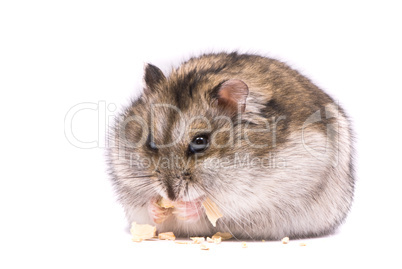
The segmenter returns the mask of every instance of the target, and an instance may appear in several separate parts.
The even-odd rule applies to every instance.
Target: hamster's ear
[[[153,90],[155,86],[156,85],[166,80],[166,78],[161,70],[157,67],[149,63],[145,65],[145,71],[144,80],[146,85],[149,90]]]
[[[231,114],[235,114],[239,111],[244,113],[246,106],[246,100],[248,96],[249,92],[248,86],[242,81],[237,79],[231,79],[219,84],[215,90],[214,88],[213,94],[216,96],[217,104],[220,107]]]

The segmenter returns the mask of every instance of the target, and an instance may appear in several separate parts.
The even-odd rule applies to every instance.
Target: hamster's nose
[[[174,177],[178,180],[191,180],[192,178],[191,172],[187,170],[184,171],[175,173],[174,175],[175,175]]]
[[[185,185],[185,181],[191,181],[192,179],[192,172],[187,169],[180,171],[174,171],[168,170],[166,174],[163,174],[162,179],[164,183],[167,196],[170,200],[175,201]]]
[[[191,174],[190,171],[186,170],[182,172],[182,178],[185,180],[192,180]]]

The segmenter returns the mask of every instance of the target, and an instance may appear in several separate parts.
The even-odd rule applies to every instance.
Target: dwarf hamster
[[[158,68],[150,63],[145,66],[143,92],[117,118],[110,134],[111,140],[107,155],[109,170],[115,189],[129,222],[156,225],[158,232],[173,232],[177,236],[210,236],[217,232],[229,232],[237,239],[279,239],[284,237],[299,238],[324,235],[332,232],[343,221],[351,206],[354,188],[352,132],[350,122],[339,104],[300,73],[277,60],[257,55],[234,53],[213,53],[191,58],[166,75]],[[202,203],[207,197],[218,207],[222,217],[218,219],[215,228],[208,219]],[[174,204],[174,208],[164,208],[157,203],[162,197]]]

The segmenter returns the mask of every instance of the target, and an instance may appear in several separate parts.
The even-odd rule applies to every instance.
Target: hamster
[[[280,61],[262,56],[234,53],[213,53],[191,58],[166,76],[160,69],[150,63],[145,66],[143,92],[121,114],[112,127],[111,142],[107,155],[109,170],[115,189],[129,222],[156,225],[158,232],[173,232],[177,237],[198,236],[210,236],[217,232],[230,232],[235,238],[276,240],[284,237],[301,238],[325,235],[333,232],[344,220],[351,206],[354,189],[353,156],[353,136],[350,122],[343,109],[328,95],[316,86],[307,78]],[[208,198],[218,207],[222,217],[217,220],[215,228],[208,219],[202,203]],[[173,204],[174,208],[163,208],[158,202],[162,197]]]

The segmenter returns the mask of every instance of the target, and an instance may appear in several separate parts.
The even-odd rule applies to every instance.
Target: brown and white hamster
[[[245,239],[279,239],[285,236],[296,238],[324,235],[333,231],[344,219],[350,208],[354,191],[352,134],[349,121],[337,103],[305,77],[280,61],[255,55],[233,53],[206,54],[189,60],[166,76],[155,66],[148,64],[145,68],[143,93],[127,107],[116,122],[111,135],[112,143],[108,151],[108,162],[113,182],[129,222],[156,225],[159,232],[171,231],[178,236],[209,236],[218,231],[232,233],[234,237]],[[215,227],[208,221],[202,203],[207,198],[215,203],[223,216],[217,222]],[[161,208],[157,202],[162,197],[169,200],[176,205],[172,208]]]

